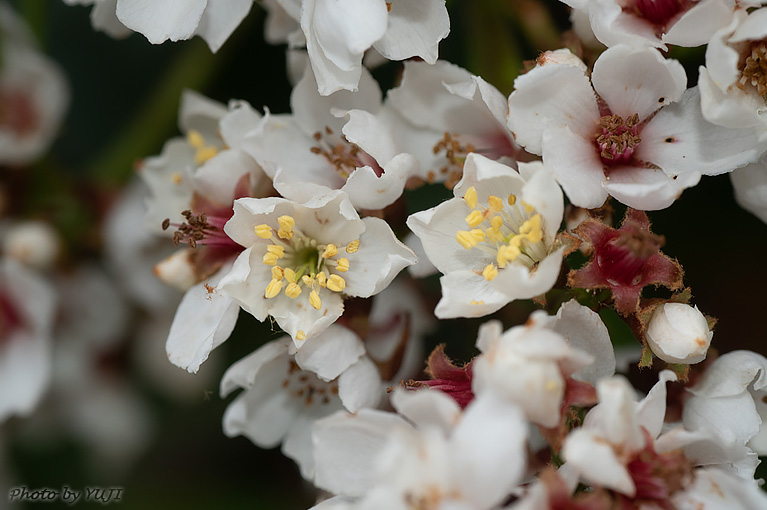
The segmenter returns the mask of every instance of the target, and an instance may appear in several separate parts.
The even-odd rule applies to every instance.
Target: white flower
[[[58,65],[38,50],[28,29],[7,4],[3,2],[0,6],[0,89],[0,155],[0,165],[18,165],[28,163],[44,154],[57,134],[69,102],[69,92],[65,77]]]
[[[473,369],[472,389],[476,395],[492,393],[519,406],[530,421],[547,428],[553,428],[560,423],[560,411],[565,392],[566,378],[592,364],[594,358],[586,352],[570,346],[565,338],[546,326],[547,313],[540,311],[533,314],[525,325],[515,327],[502,334],[500,322],[492,321],[483,325],[480,329],[477,345],[481,352],[472,365]]]
[[[49,269],[59,256],[60,242],[58,235],[50,224],[40,221],[21,221],[8,226],[3,233],[2,250],[6,255],[32,267],[39,270]]]
[[[410,508],[469,508],[477,510],[496,508],[519,482],[526,468],[527,425],[518,409],[489,395],[478,398],[461,413],[456,403],[438,391],[424,390],[412,393],[396,392],[392,400],[396,409],[415,425],[389,413],[360,413],[356,416],[338,413],[315,424],[314,436],[318,486],[348,497],[335,503],[348,503],[350,508],[360,509],[381,508],[403,510]]]
[[[741,207],[753,214],[767,224],[767,160],[763,156],[758,162],[750,164],[742,168],[733,171],[730,175],[735,194],[736,200]]]
[[[219,288],[262,322],[270,314],[284,330],[292,336],[298,347],[306,339],[321,333],[343,313],[343,296],[369,297],[383,290],[404,267],[415,263],[415,254],[396,239],[387,223],[377,218],[360,219],[345,193],[335,191],[302,204],[279,198],[253,199],[246,198],[235,201],[233,218],[224,226],[226,234],[246,249],[236,259],[233,269],[220,281]]]
[[[365,407],[373,407],[377,405],[383,392],[380,386],[380,377],[374,364],[367,357],[361,340],[352,331],[334,324],[297,353],[289,337],[275,340],[264,345],[229,368],[222,379],[221,386],[222,398],[238,387],[245,390],[228,407],[222,420],[226,436],[245,435],[260,447],[270,448],[282,443],[282,453],[298,462],[304,478],[311,479],[314,473],[311,439],[311,427],[316,420],[342,409],[355,412]]]
[[[389,60],[402,60],[416,56],[432,64],[436,61],[438,43],[449,34],[449,21],[444,0],[395,0],[388,2],[381,0],[300,0],[300,23],[320,93],[325,96],[342,89],[356,91],[362,70],[362,58],[365,51],[373,47]],[[295,2],[281,2],[288,13],[295,14]],[[290,3],[294,4],[293,8],[285,5]]]
[[[594,34],[599,41],[609,47],[624,43],[634,45],[654,46],[666,50],[668,44],[683,46],[697,46],[707,43],[715,31],[728,23],[732,15],[733,3],[726,0],[702,0],[687,2],[672,0],[562,0],[576,10],[587,13]]]
[[[764,98],[767,93],[767,76],[764,69],[764,62],[767,57],[767,9],[762,8],[749,12],[739,9],[729,25],[716,32],[707,48],[706,55],[706,67],[700,66],[699,84],[701,93],[701,107],[705,118],[712,123],[732,128],[755,127],[763,132],[767,127],[767,104]]]
[[[418,162],[414,156],[400,152],[386,129],[374,115],[380,109],[381,95],[379,86],[367,71],[363,71],[358,92],[339,92],[327,97],[320,96],[310,69],[306,67],[302,78],[295,87],[291,95],[292,115],[267,115],[263,129],[243,142],[244,148],[274,181],[274,186],[282,196],[301,203],[335,188],[346,191],[357,209],[380,209],[394,202],[402,193],[407,178],[417,171]],[[348,117],[348,122],[338,117]]]
[[[28,414],[37,405],[48,385],[51,375],[51,331],[55,308],[55,295],[50,285],[29,269],[12,259],[2,258],[0,262],[0,422],[14,414]]]
[[[141,33],[153,44],[159,44],[168,40],[175,41],[188,39],[196,35],[203,37],[213,53],[219,49],[250,11],[253,0],[117,0],[116,5],[116,15],[120,22],[130,29]]]
[[[709,329],[706,319],[698,309],[682,303],[666,303],[655,310],[647,327],[646,338],[653,353],[663,360],[672,363],[695,364],[705,359],[713,334]]]
[[[492,313],[514,299],[527,299],[544,293],[550,289],[559,274],[564,248],[556,247],[554,242],[563,214],[563,200],[561,191],[550,173],[540,163],[520,164],[519,172],[472,152],[467,158],[462,179],[453,190],[455,197],[434,208],[411,215],[406,223],[421,240],[425,251],[431,261],[444,275],[441,280],[443,295],[435,311],[437,317],[475,317]]]
[[[579,207],[594,208],[601,206],[609,195],[636,209],[651,210],[666,208],[688,187],[695,185],[701,176],[727,172],[755,160],[761,152],[756,134],[752,130],[725,129],[707,122],[700,113],[698,88],[685,90],[687,78],[680,62],[664,59],[656,49],[618,45],[605,51],[595,63],[590,83],[582,65],[546,61],[515,81],[515,90],[509,98],[508,124],[519,143],[532,153],[542,154],[544,163],[552,170],[572,202]]]
[[[710,467],[694,471],[694,478],[685,489],[674,494],[671,499],[674,508],[678,510],[752,510],[767,508],[767,493],[751,480],[745,480],[719,468]]]

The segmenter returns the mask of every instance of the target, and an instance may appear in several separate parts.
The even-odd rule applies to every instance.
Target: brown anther
[[[170,220],[171,219],[168,218],[164,219],[161,225],[162,226],[162,230],[166,230],[169,228],[170,224]]]
[[[759,40],[751,43],[747,50],[741,57],[740,70],[741,68],[741,77],[736,85],[744,91],[749,85],[756,89],[758,95],[767,98],[767,40]]]

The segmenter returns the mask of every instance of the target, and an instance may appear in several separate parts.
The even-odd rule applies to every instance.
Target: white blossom
[[[694,364],[704,360],[713,335],[703,314],[695,307],[680,303],[667,303],[658,307],[653,314],[646,331],[646,338],[653,353],[663,360],[672,363]]]

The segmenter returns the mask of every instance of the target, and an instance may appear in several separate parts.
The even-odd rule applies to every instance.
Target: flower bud
[[[199,279],[194,264],[190,258],[192,250],[180,250],[155,265],[154,272],[157,277],[163,282],[184,292],[197,283]]]
[[[47,269],[54,263],[59,253],[59,239],[57,234],[48,223],[37,221],[25,221],[10,227],[6,233],[2,248],[7,255],[29,266],[39,269]]]
[[[667,303],[656,309],[649,323],[646,333],[646,339],[654,354],[663,360],[672,363],[693,364],[702,361],[705,357],[713,335],[703,314],[695,307],[679,303]]]

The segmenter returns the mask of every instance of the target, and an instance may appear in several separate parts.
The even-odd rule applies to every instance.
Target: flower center
[[[635,14],[651,23],[660,27],[664,27],[679,13],[690,8],[692,3],[688,0],[636,0],[634,7]]]
[[[625,121],[620,115],[609,115],[601,117],[598,122],[601,128],[601,134],[597,135],[596,142],[598,148],[603,162],[608,165],[623,164],[630,160],[641,139],[638,135],[639,116],[636,113],[627,117]]]
[[[29,135],[38,129],[39,123],[38,113],[30,96],[22,90],[0,88],[0,128],[6,128],[21,138]]]
[[[277,297],[282,291],[291,299],[295,299],[302,294],[304,290],[309,290],[309,304],[318,311],[322,307],[321,296],[323,289],[338,293],[344,292],[346,281],[338,274],[347,272],[350,266],[348,258],[341,256],[342,252],[334,243],[322,243],[304,234],[296,227],[294,218],[285,214],[278,218],[278,228],[273,228],[266,224],[255,225],[254,230],[258,237],[272,241],[262,258],[263,263],[272,267],[272,278],[264,292],[265,298],[270,299]],[[355,239],[344,247],[346,253],[355,253],[359,249],[360,241]],[[300,330],[296,337],[299,341],[305,338],[304,333]]]
[[[384,173],[383,169],[379,166],[376,160],[357,145],[352,143],[343,135],[339,136],[334,134],[333,130],[326,126],[323,133],[319,131],[313,134],[313,138],[317,141],[319,145],[312,147],[311,152],[322,157],[335,169],[337,174],[345,180],[359,167],[368,166],[372,168],[379,177]]]
[[[190,130],[187,135],[187,141],[192,148],[195,149],[195,162],[197,165],[201,165],[208,161],[219,153],[219,149],[215,146],[207,144],[204,138],[200,132],[195,130]]]
[[[458,243],[468,250],[477,249],[495,257],[495,262],[485,266],[481,274],[489,281],[497,277],[498,271],[510,263],[516,263],[532,268],[547,255],[547,247],[543,240],[542,217],[531,205],[517,199],[514,194],[510,194],[506,201],[494,195],[489,195],[487,206],[477,203],[477,190],[472,186],[466,192],[464,199],[471,211],[465,220],[470,229],[458,231],[455,236]]]
[[[162,229],[167,230],[171,225],[178,229],[173,233],[172,240],[176,247],[183,242],[188,244],[192,248],[196,248],[198,244],[203,245],[211,245],[236,248],[240,251],[239,245],[229,238],[223,231],[223,227],[229,218],[214,216],[209,216],[204,212],[193,214],[190,210],[186,210],[181,213],[187,222],[179,223],[171,223],[169,218],[165,219],[162,224]]]
[[[444,151],[446,161],[446,165],[440,168],[439,172],[442,176],[446,176],[445,186],[451,190],[460,180],[462,176],[464,164],[469,153],[478,152],[472,143],[463,143],[459,140],[458,135],[445,132],[443,137],[433,146],[433,154],[438,155]],[[435,182],[437,175],[432,169],[427,174],[427,180],[430,184]]]
[[[759,96],[767,99],[767,40],[753,41],[742,55],[740,64],[741,76],[736,85],[744,91],[749,85],[754,88]]]
[[[326,405],[330,403],[332,398],[337,398],[338,392],[338,383],[335,381],[325,382],[320,379],[314,374],[310,372],[302,370],[293,360],[288,365],[287,373],[282,383],[282,387],[291,395],[303,401],[306,407],[310,407],[316,403]]]

